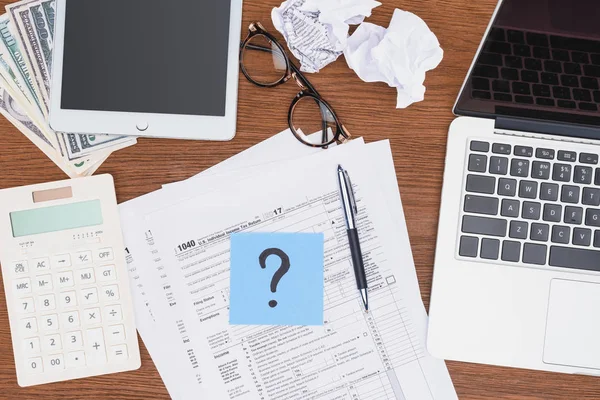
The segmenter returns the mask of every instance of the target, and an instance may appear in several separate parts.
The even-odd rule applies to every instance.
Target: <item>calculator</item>
[[[21,387],[138,369],[141,364],[125,258],[125,250],[120,224],[113,179],[109,174],[0,190],[0,257],[18,382]]]

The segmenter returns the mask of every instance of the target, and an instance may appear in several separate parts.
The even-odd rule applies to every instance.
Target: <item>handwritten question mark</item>
[[[276,293],[277,287],[279,283],[282,278],[289,270],[291,265],[288,255],[280,249],[276,248],[270,248],[265,250],[260,254],[259,259],[259,263],[262,269],[266,269],[266,259],[271,255],[275,255],[280,258],[281,262],[280,266],[273,276],[271,282],[270,288],[272,293]],[[268,304],[272,308],[276,307],[278,303],[276,300],[270,300]]]

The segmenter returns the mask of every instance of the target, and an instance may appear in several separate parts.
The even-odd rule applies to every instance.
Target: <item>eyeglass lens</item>
[[[263,85],[272,85],[280,81],[287,74],[287,66],[285,57],[280,48],[276,43],[271,41],[265,36],[261,34],[257,34],[250,39],[246,44],[242,53],[242,59],[243,65],[250,79],[256,83]]]
[[[337,130],[337,123],[330,109],[326,104],[314,97],[310,96],[306,96],[300,98],[291,111],[291,125],[299,139],[307,144],[320,146],[332,144]]]

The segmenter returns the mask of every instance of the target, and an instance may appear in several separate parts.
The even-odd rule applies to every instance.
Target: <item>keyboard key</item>
[[[570,233],[570,228],[565,226],[554,225],[552,228],[552,232],[551,241],[554,243],[568,244],[569,243]]]
[[[497,260],[499,256],[500,241],[497,239],[492,239],[485,238],[482,239],[481,252],[481,258],[486,259],[493,260]]]
[[[94,287],[90,288],[84,289],[80,291],[81,299],[81,304],[86,305],[94,304],[98,302],[98,293],[96,288]]]
[[[490,31],[488,38],[488,40],[501,41],[505,41],[505,33],[504,29],[496,27],[493,27]]]
[[[74,285],[73,271],[63,271],[58,273],[57,273],[56,277],[57,281],[57,286],[61,288],[70,287]]]
[[[543,220],[549,222],[560,222],[562,213],[562,206],[557,204],[545,204],[544,207],[543,216]]]
[[[50,263],[49,258],[46,257],[42,258],[32,259],[32,268],[37,272],[50,270]]]
[[[495,80],[493,81],[492,82],[492,88],[495,92],[510,93],[511,91],[510,86],[510,82],[505,80]]]
[[[530,96],[516,95],[515,96],[515,102],[519,103],[528,104],[533,104],[534,102],[534,98]]]
[[[493,53],[482,52],[479,57],[477,64],[483,64],[495,66],[502,66],[503,64],[502,55],[497,54]]]
[[[561,202],[575,204],[579,202],[580,188],[577,186],[564,185],[562,188],[561,197]]]
[[[514,68],[521,69],[523,66],[522,58],[517,56],[504,56],[504,66],[508,67],[509,68]]]
[[[515,94],[528,95],[532,92],[530,90],[530,86],[528,83],[520,82],[512,82],[512,92]],[[514,79],[518,79],[518,76],[517,78]]]
[[[488,152],[490,146],[488,142],[478,141],[471,141],[470,146],[470,151],[484,152]],[[111,248],[109,253],[106,249],[102,249],[104,250],[97,253],[97,258],[101,261],[108,261],[113,259],[112,250]]]
[[[581,75],[581,68],[579,64],[569,62],[565,62],[563,65],[563,70],[565,74],[574,75]]]
[[[577,183],[586,184],[591,184],[592,180],[593,172],[593,168],[589,167],[576,166],[574,172],[574,177],[573,182]]]
[[[579,109],[583,111],[596,111],[598,110],[598,106],[596,104],[592,103],[584,102],[579,102],[578,105]]]
[[[555,101],[552,99],[540,97],[536,98],[536,104],[543,106],[547,106],[554,107],[555,105]]]
[[[525,45],[517,44],[513,44],[513,48],[512,53],[517,56],[526,57],[530,57],[531,55],[531,51],[529,46]]]
[[[95,278],[94,269],[92,268],[87,268],[79,270],[75,273],[76,279],[79,285],[83,285],[90,284],[95,282]]]
[[[531,226],[530,239],[536,241],[544,241],[542,242],[548,241],[549,233],[549,225],[545,224],[533,223]]]
[[[29,318],[21,319],[20,324],[20,328],[22,333],[26,336],[37,333],[38,329],[37,324],[37,320],[34,316]]]
[[[581,163],[588,164],[598,164],[598,154],[586,153],[580,153],[579,160]]]
[[[25,260],[21,260],[19,261],[15,261],[11,263],[10,262],[9,269],[10,269],[14,271],[15,275],[19,275],[26,274],[29,272],[28,262]]]
[[[556,73],[562,73],[562,68],[561,63],[557,61],[545,60],[544,63],[544,70],[545,72]]]
[[[584,68],[584,75],[591,77],[596,77],[596,78],[600,77],[600,66],[594,65],[584,65],[583,70]]]
[[[125,329],[123,325],[112,325],[114,326],[110,326],[107,330],[107,337],[108,343],[112,344],[116,344],[124,342],[126,337],[125,336]],[[484,241],[487,240],[492,240],[490,239],[483,239]]]
[[[45,358],[45,364],[44,368],[47,370],[52,371],[57,371],[64,370],[65,366],[64,362],[64,358],[62,354],[56,354]]]
[[[524,32],[515,30],[510,30],[510,29],[506,31],[507,40],[512,43],[524,44],[525,42],[525,37]]]
[[[592,101],[591,91],[584,89],[573,89],[572,94],[573,92],[573,99],[579,101],[589,102]]]
[[[550,59],[551,57],[550,51],[548,48],[540,47],[534,47],[533,50],[533,57],[540,59]]]
[[[518,221],[514,220],[510,222],[509,235],[509,237],[515,239],[527,239],[528,227],[528,223],[523,221]]]
[[[80,322],[79,313],[78,311],[71,311],[61,315],[62,319],[62,326],[67,329],[72,329],[76,328],[80,326]]]
[[[558,61],[570,61],[570,57],[568,51],[562,50],[558,50],[554,49],[551,51],[552,55],[552,59]]]
[[[540,218],[541,210],[541,204],[536,202],[525,202],[523,203],[522,214],[522,218],[530,220],[537,220]]]
[[[587,187],[583,189],[582,203],[585,205],[598,206],[600,206],[600,189]]]
[[[572,51],[571,54],[571,58],[574,63],[582,64],[586,64],[589,63],[589,58],[587,53],[582,52]]]
[[[570,89],[566,87],[558,86],[553,86],[552,90],[553,94],[554,97],[560,99],[571,99],[571,96]]]
[[[62,254],[60,255],[55,255],[51,257],[51,264],[53,268],[58,268],[56,269],[69,267],[71,266],[71,262],[70,255],[68,254]]]
[[[104,337],[102,328],[97,328],[95,329],[89,329],[86,331],[85,350],[86,357],[88,365],[101,365],[106,363],[107,361]]]
[[[73,369],[83,367],[86,365],[85,357],[85,353],[82,351],[78,351],[76,352],[72,352],[67,354],[66,367],[70,369]]]
[[[40,276],[36,276],[33,282],[34,282],[34,289],[36,292],[40,292],[52,290],[53,287],[52,282],[52,276],[50,275],[44,275]]]
[[[552,95],[550,86],[542,84],[534,84],[532,87],[534,96],[551,97]]]
[[[503,244],[501,259],[504,261],[513,262],[518,262],[520,259],[520,254],[521,246],[520,242],[512,241],[504,241]]]
[[[575,228],[573,231],[573,236],[572,243],[575,245],[585,246],[589,246],[591,242],[592,235],[592,231],[589,229],[579,228]]]
[[[565,100],[557,100],[557,106],[563,108],[573,109],[577,108],[577,104],[573,101]]]
[[[539,77],[537,71],[523,70],[521,72],[521,80],[525,82],[532,83],[538,83],[539,81]]]
[[[51,331],[58,330],[59,328],[58,316],[55,314],[51,314],[53,315],[46,315],[42,317],[41,318],[41,330],[44,331]]]
[[[565,209],[564,219],[564,223],[578,225],[582,223],[583,217],[583,209],[579,207],[566,206]]]
[[[97,274],[96,274],[98,281],[102,282],[106,282],[116,280],[117,278],[116,274],[115,267],[114,265],[106,265],[108,266],[104,266],[97,268]]]
[[[569,182],[571,179],[571,165],[565,164],[560,164],[556,163],[558,164],[554,164],[553,171],[553,175],[552,179],[556,181],[565,182]],[[559,155],[560,157],[560,153],[559,151]]]
[[[525,243],[523,251],[523,263],[529,264],[540,265],[546,265],[547,247],[548,246],[540,244]]]
[[[462,223],[462,232],[472,234],[478,234],[482,235],[503,237],[506,235],[507,225],[507,221],[503,219],[464,215]]]
[[[473,69],[472,75],[475,77],[493,78],[495,79],[499,77],[498,67],[495,66],[478,64]]]
[[[528,58],[524,60],[524,65],[527,70],[537,71],[541,71],[543,70],[542,61],[537,59],[529,58]],[[537,79],[537,72],[535,75]]]
[[[600,251],[586,249],[582,249],[569,247],[551,246],[550,250],[549,265],[551,266],[596,271],[600,271]]]
[[[594,237],[593,246],[597,248],[600,248],[600,231],[598,230],[597,229],[594,233]]]
[[[581,88],[582,87],[588,89],[596,90],[599,89],[598,81],[597,78],[584,77],[580,77]]]
[[[23,299],[19,299],[19,311],[24,314],[28,313],[32,313],[35,312],[36,307],[33,298],[21,298]]]
[[[559,83],[559,78],[557,74],[553,73],[544,72],[540,74],[541,78],[541,82],[544,84],[551,85],[558,85]]]
[[[465,236],[461,236],[459,248],[459,255],[463,257],[477,257],[479,240],[477,237]]]
[[[45,352],[50,353],[62,350],[62,343],[61,339],[60,334],[52,334],[54,335],[49,335],[44,337],[43,346]]]
[[[502,175],[506,175],[508,172],[508,158],[504,157],[492,156],[490,159],[489,172],[492,174]]]
[[[75,350],[79,349],[83,347],[83,340],[81,331],[72,331],[74,332],[70,332],[65,335],[65,346],[67,350]]]
[[[596,65],[600,65],[600,54],[591,54],[590,59],[591,59],[591,63]]]
[[[519,79],[519,74],[517,69],[509,68],[501,68],[500,72],[500,76],[505,80],[512,81],[518,81]],[[513,87],[513,92],[514,90],[514,85]]]
[[[600,227],[600,209],[588,209],[587,208],[586,213],[585,223],[587,226]]]
[[[56,307],[56,302],[55,295],[53,294],[49,294],[41,296],[38,299],[38,309],[43,312],[46,311],[50,311],[55,309]]]
[[[75,291],[70,291],[66,292],[63,292],[59,294],[59,300],[62,308],[66,308],[73,307],[77,305],[77,300]]]
[[[519,216],[520,202],[517,200],[502,199],[501,210],[501,216],[506,217],[511,217],[515,218]]]
[[[111,306],[104,307],[104,311],[103,318],[108,321],[113,321],[113,322],[122,320],[122,310],[120,305],[109,305]]]
[[[524,198],[535,199],[537,196],[537,192],[538,186],[537,182],[531,181],[524,181],[524,180],[520,182],[519,193],[519,197]]]
[[[484,176],[480,175],[471,175],[471,174],[467,176],[466,191],[471,192],[486,194],[494,194],[495,189],[496,179],[493,177]]]
[[[533,149],[532,147],[524,146],[515,146],[514,149],[514,155],[518,156],[527,157],[532,157],[533,155]]]
[[[498,101],[503,101],[512,102],[513,100],[513,99],[512,95],[504,93],[494,93],[493,98]]]
[[[122,362],[128,359],[128,354],[127,347],[125,344],[121,344],[116,346],[112,346],[109,351],[109,357],[112,363],[113,362]]]
[[[496,154],[505,154],[507,155],[511,153],[511,145],[499,143],[494,143],[492,146],[492,152]]]
[[[498,182],[498,194],[504,196],[511,196],[509,197],[515,196],[516,193],[517,181],[513,179],[500,178]]]
[[[480,197],[480,199],[475,201],[471,200],[469,202],[469,206],[479,210],[479,212],[475,211],[468,211],[471,212],[490,214],[494,205],[487,199],[495,200],[495,210],[492,215],[497,215],[498,205],[498,198],[488,198],[477,196],[467,196],[470,197]],[[119,300],[120,296],[119,289],[117,285],[110,285],[108,286],[104,286],[101,290],[100,296],[102,301],[107,302]],[[467,204],[465,202],[465,208],[467,208]]]
[[[16,279],[13,284],[13,286],[14,290],[17,295],[21,295],[27,293],[31,293],[32,289],[31,283],[31,279],[29,278],[19,278],[21,279]]]
[[[512,54],[511,44],[504,42],[491,41],[487,41],[485,45],[484,50],[485,50],[491,53],[503,54],[508,55]]]
[[[511,169],[510,174],[513,176],[524,177],[528,177],[529,171],[529,162],[528,160],[520,159],[512,159],[511,164]]]
[[[546,162],[534,161],[532,165],[532,168],[531,177],[535,179],[541,179],[546,180],[550,178],[550,163]]]
[[[99,308],[92,308],[90,309],[86,309],[83,313],[83,317],[84,321],[87,325],[91,325],[101,323],[102,321],[101,313]]]
[[[469,157],[468,170],[474,172],[485,172],[487,168],[487,156],[478,154],[471,154]]]
[[[562,161],[566,161],[575,162],[577,159],[577,154],[576,152],[568,151],[559,151],[558,154],[558,160]]]
[[[74,254],[74,260],[75,260],[74,264],[78,266],[80,265],[84,265],[92,263],[92,252],[90,251],[82,251]]]
[[[23,351],[27,353],[27,355],[33,355],[37,354],[41,352],[40,340],[37,336],[33,338],[29,338],[24,340],[22,344],[22,347]]]
[[[34,357],[36,358],[31,358],[26,361],[25,364],[26,369],[28,373],[42,373],[43,371],[43,365],[42,358],[40,357]]]
[[[600,103],[600,91],[597,90],[593,92],[593,94],[594,102],[599,103]]]
[[[527,32],[526,35],[527,43],[530,45],[544,47],[549,47],[549,43],[548,38],[545,34],[536,33],[532,32]]]
[[[112,261],[114,258],[113,248],[103,248],[102,249],[98,249],[94,254],[94,260],[98,262]],[[489,149],[489,144],[484,142],[478,142],[480,145],[487,144],[487,145]],[[483,151],[487,152],[489,150],[475,150],[478,151]],[[472,150],[474,150],[473,147]]]

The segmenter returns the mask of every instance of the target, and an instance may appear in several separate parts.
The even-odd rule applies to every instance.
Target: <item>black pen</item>
[[[347,172],[343,169],[341,165],[338,165],[338,177],[342,207],[345,217],[348,237],[354,271],[358,289],[361,295],[366,312],[368,308],[367,282],[363,259],[355,217],[358,211],[351,182]]]

